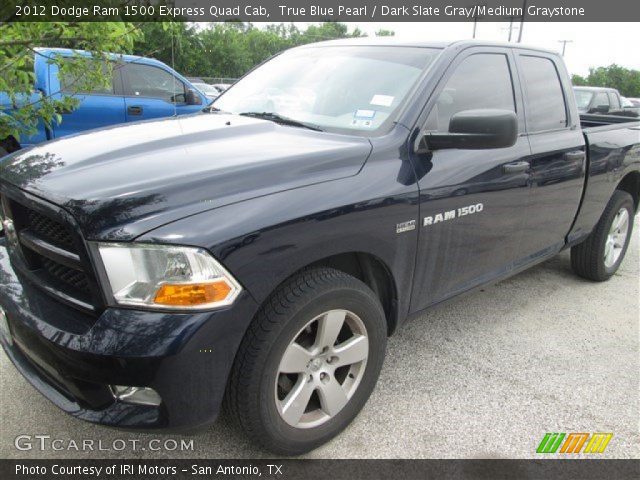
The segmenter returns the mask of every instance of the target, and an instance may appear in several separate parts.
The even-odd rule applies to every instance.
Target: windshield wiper
[[[272,121],[279,124],[297,127],[305,128],[316,131],[323,131],[321,128],[315,125],[300,121],[284,116],[278,114],[273,112],[244,112],[239,114],[240,115],[254,118],[258,118],[267,120]]]

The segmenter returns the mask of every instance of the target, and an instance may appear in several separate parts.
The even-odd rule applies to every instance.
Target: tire
[[[250,326],[238,350],[225,395],[226,409],[250,438],[264,448],[281,455],[298,455],[314,449],[337,435],[355,418],[373,391],[384,360],[387,336],[385,315],[379,299],[363,282],[340,271],[322,267],[302,271],[283,284],[265,303]],[[354,359],[366,354],[365,360],[348,364],[347,352]],[[343,326],[338,335],[335,328],[344,312]],[[336,342],[328,340],[337,335]],[[302,401],[291,402],[294,397]],[[306,409],[296,407],[307,404]]]
[[[7,138],[0,140],[0,158],[5,156],[18,150],[21,148],[19,143],[12,137],[7,137]]]
[[[634,214],[634,203],[632,198],[627,192],[616,190],[607,205],[599,221],[593,231],[584,242],[571,248],[571,262],[572,268],[576,274],[584,278],[595,281],[605,281],[615,274],[624,258],[632,234]],[[612,232],[613,222],[618,220],[626,215],[626,235],[618,229]],[[606,243],[616,237],[615,248],[611,249]],[[616,232],[620,232],[614,237],[609,237]],[[605,259],[607,252],[610,256]]]

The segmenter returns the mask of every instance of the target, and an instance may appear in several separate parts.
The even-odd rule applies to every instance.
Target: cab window
[[[535,56],[521,55],[520,60],[526,93],[526,99],[525,103],[528,131],[535,132],[560,129],[567,126],[567,110],[562,86],[558,72],[554,63],[548,58]]]
[[[100,62],[100,66],[103,73],[103,77],[107,77],[105,82],[100,85],[94,85],[93,83],[89,86],[83,76],[65,72],[64,65],[58,73],[61,92],[72,95],[79,94],[88,94],[111,95],[115,95],[115,89],[114,78],[116,74],[116,66],[112,64],[110,65],[104,62]],[[75,58],[68,58],[62,62],[74,62]],[[89,60],[94,65],[99,60]],[[81,61],[87,61],[85,58]]]
[[[186,101],[185,91],[185,85],[179,80],[171,74],[160,68],[141,64],[129,63],[124,66],[125,90],[125,95],[135,97],[144,97],[161,99],[170,102],[182,103]]]
[[[606,92],[601,92],[597,93],[593,102],[592,108],[595,109],[602,106],[610,107],[609,97],[608,96]]]
[[[452,116],[461,111],[477,109],[500,109],[516,111],[512,80],[507,57],[503,54],[484,53],[469,56],[460,63],[446,83],[428,117],[425,127],[428,131],[448,132],[449,128],[449,123]]]

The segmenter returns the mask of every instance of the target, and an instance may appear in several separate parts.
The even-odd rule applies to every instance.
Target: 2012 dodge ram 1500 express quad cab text
[[[2,345],[18,370],[46,397],[75,417],[107,425],[140,429],[191,429],[212,424],[224,403],[246,432],[265,447],[282,454],[301,454],[332,438],[352,421],[371,394],[383,362],[386,340],[408,318],[455,295],[517,273],[570,247],[576,274],[603,282],[617,271],[629,242],[640,193],[640,123],[619,118],[580,121],[566,68],[556,53],[510,44],[406,44],[366,39],[323,43],[292,49],[257,67],[216,100],[208,112],[105,129],[55,141],[11,154],[0,165],[0,178],[5,236],[0,252]]]

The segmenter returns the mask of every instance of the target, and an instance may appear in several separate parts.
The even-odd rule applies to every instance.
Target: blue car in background
[[[34,54],[35,78],[34,92],[31,98],[23,100],[32,102],[43,96],[59,98],[65,95],[72,95],[80,100],[79,106],[74,110],[63,114],[61,123],[48,128],[42,123],[34,135],[22,137],[19,142],[14,138],[0,139],[0,156],[7,152],[64,136],[92,129],[128,122],[192,113],[202,110],[212,101],[185,78],[163,63],[154,59],[129,55],[113,55],[111,59],[118,64],[114,66],[110,88],[98,88],[89,92],[78,92],[70,84],[74,82],[60,77],[58,66],[49,60],[56,56],[71,57],[78,54],[90,56],[89,52],[57,48],[38,48]],[[0,92],[0,115],[10,115],[13,108],[7,94]]]

